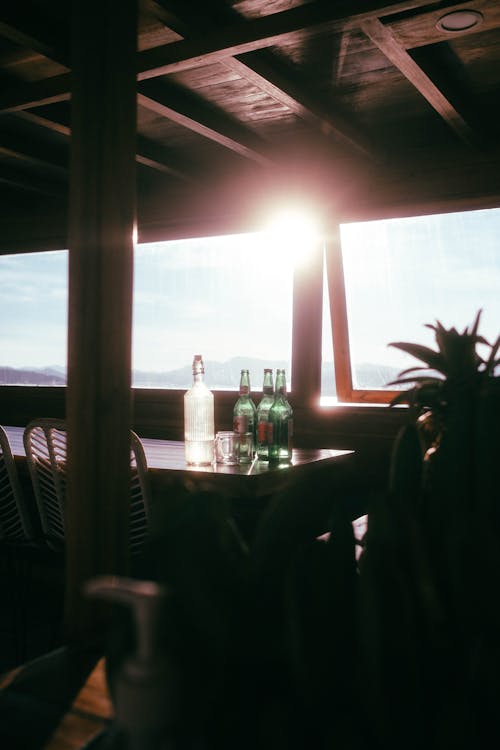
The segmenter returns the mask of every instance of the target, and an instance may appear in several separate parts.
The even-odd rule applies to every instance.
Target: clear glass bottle
[[[214,452],[214,400],[213,393],[209,390],[204,382],[204,367],[202,355],[195,355],[193,361],[193,383],[191,387],[184,395],[184,422],[185,456],[187,465],[204,466],[213,464]]]
[[[239,433],[240,437],[240,463],[246,463],[252,461],[256,443],[256,407],[251,397],[251,391],[249,369],[242,369],[240,378],[239,397],[235,404],[233,411],[233,430]]]
[[[262,387],[263,395],[257,407],[256,448],[258,459],[262,461],[268,461],[269,455],[269,424],[268,417],[269,411],[274,401],[274,392],[272,368],[264,368],[263,389]]]
[[[269,462],[273,462],[286,463],[291,461],[292,455],[293,421],[293,411],[291,406],[287,399],[286,378],[285,369],[277,369],[275,392],[274,402],[269,411],[268,418],[270,426]]]

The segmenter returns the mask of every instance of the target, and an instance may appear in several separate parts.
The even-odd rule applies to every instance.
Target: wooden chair
[[[25,428],[23,439],[35,497],[40,517],[43,534],[48,544],[57,548],[64,544],[65,536],[66,457],[66,425],[65,420],[41,418],[33,421]],[[138,436],[131,430],[130,473],[130,546],[132,556],[138,556],[142,550],[148,532],[150,500],[146,458],[142,444]]]
[[[37,564],[36,557],[37,547],[32,519],[19,479],[10,444],[5,430],[0,426],[0,587],[3,603],[0,619],[0,629],[4,636],[1,640],[0,659],[4,666],[10,659],[12,664],[22,662],[26,655],[27,613],[27,605],[31,587],[33,566]]]
[[[8,437],[4,429],[0,426],[0,540],[10,542],[25,542],[33,538],[33,527],[31,518],[29,514],[21,488]]]

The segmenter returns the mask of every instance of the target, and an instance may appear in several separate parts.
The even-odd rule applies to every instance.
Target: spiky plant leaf
[[[434,350],[426,346],[414,343],[404,342],[392,342],[387,345],[393,347],[394,347],[411,355],[425,363],[428,368],[440,372],[446,375],[446,363],[442,355]]]

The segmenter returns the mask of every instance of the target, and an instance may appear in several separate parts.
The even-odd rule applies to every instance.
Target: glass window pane
[[[393,341],[415,341],[435,348],[434,333],[423,325],[440,320],[444,326],[462,330],[473,322],[478,308],[483,310],[479,332],[489,340],[494,340],[499,332],[500,308],[500,208],[468,212],[350,224],[341,226],[342,255],[344,267],[353,385],[354,389],[380,389],[403,368],[419,364],[415,359],[387,345]]]
[[[49,385],[62,385],[66,384],[68,255],[67,251],[0,256],[0,384]]]
[[[134,385],[140,387],[187,388],[191,381],[191,366],[193,355],[198,352],[204,356],[206,384],[213,389],[238,389],[241,367],[249,367],[253,390],[261,388],[264,367],[285,367],[290,384],[293,275],[293,264],[287,263],[285,249],[268,244],[267,234],[262,233],[145,244],[138,246],[135,254],[133,351]]]

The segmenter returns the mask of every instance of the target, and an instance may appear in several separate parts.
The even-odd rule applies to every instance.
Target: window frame
[[[338,403],[355,403],[371,405],[389,404],[392,399],[397,395],[398,391],[385,389],[381,390],[357,389],[353,388],[348,325],[346,293],[341,241],[340,222],[336,222],[331,228],[326,239],[325,259],[333,346],[333,356],[337,397]]]

